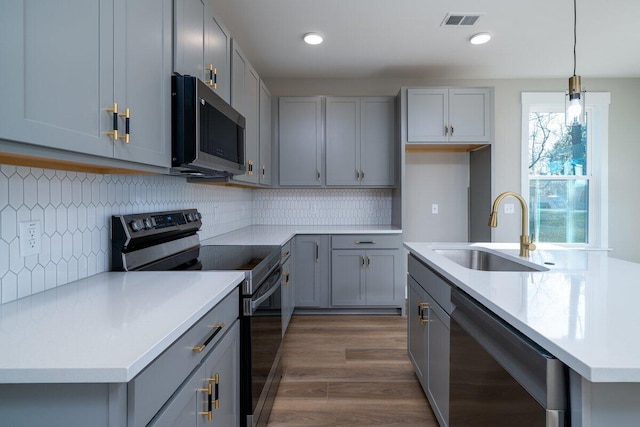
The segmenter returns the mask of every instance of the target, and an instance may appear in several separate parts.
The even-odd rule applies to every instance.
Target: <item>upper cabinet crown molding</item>
[[[417,143],[490,143],[492,138],[493,108],[493,90],[489,88],[403,88],[401,94],[406,99],[402,103],[403,141],[408,144]]]

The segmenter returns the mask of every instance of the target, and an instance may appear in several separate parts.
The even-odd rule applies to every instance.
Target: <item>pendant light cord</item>
[[[576,27],[577,25],[577,17],[576,4],[577,0],[573,0],[574,6],[574,24],[573,28],[574,36],[573,55],[574,59],[574,65],[573,74],[575,77],[576,73],[576,55],[577,35]]]

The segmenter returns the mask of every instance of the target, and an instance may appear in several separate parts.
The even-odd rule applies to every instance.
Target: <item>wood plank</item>
[[[275,400],[268,427],[335,427],[339,426],[434,427],[438,425],[406,354],[406,317],[382,315],[296,315],[291,320],[283,348],[283,366],[284,374]]]

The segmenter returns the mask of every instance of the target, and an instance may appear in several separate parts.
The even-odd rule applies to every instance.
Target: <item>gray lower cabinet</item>
[[[427,393],[426,389],[428,368],[427,363],[428,323],[423,314],[425,304],[427,304],[427,295],[425,290],[409,275],[407,275],[407,281],[408,303],[407,311],[408,349],[408,356],[414,367],[415,372],[425,393]]]
[[[326,97],[326,186],[370,186],[381,187],[394,185],[395,171],[395,97]]]
[[[0,138],[40,146],[164,167],[170,166],[170,79],[172,67],[172,0],[139,0],[123,2],[90,0],[71,0],[62,8],[55,2],[35,3],[22,0],[4,5],[0,20],[0,54],[11,67],[5,67],[0,92],[4,107],[0,116]],[[74,19],[69,19],[69,10],[73,10]],[[112,133],[115,125],[119,134]]]
[[[329,308],[329,273],[330,269],[329,248],[329,236],[325,235],[298,235],[295,239],[295,253],[294,260],[295,282],[295,308]]]
[[[84,427],[88,426],[107,427],[174,426],[212,426],[239,427],[239,297],[237,288],[206,314],[132,380],[126,383],[4,384],[0,384],[0,424],[15,427],[47,426],[52,427]]]
[[[399,299],[399,291],[396,279],[401,267],[400,262],[400,251],[392,249],[364,250],[332,250],[331,300],[334,307],[341,306],[400,306]]]
[[[288,258],[282,265],[281,292],[282,324],[283,337],[285,334],[289,323],[295,308],[295,293],[293,265],[294,263],[291,249],[292,243],[290,240],[283,248],[284,252],[288,252]]]
[[[205,426],[226,427],[239,426],[240,411],[239,406],[239,322],[236,320],[227,334],[216,346],[192,375],[180,388],[163,409],[148,425],[158,427]]]
[[[448,282],[443,279],[414,257],[410,255],[408,261],[409,273],[407,277],[408,295],[408,354],[421,385],[429,401],[440,426],[446,427],[449,422],[450,358],[450,336],[451,288]]]
[[[215,91],[218,95],[228,102],[230,101],[230,46],[231,38],[228,31],[215,16],[210,0],[174,0],[174,72],[183,75],[191,75],[199,78]]]
[[[323,146],[322,97],[281,97],[278,104],[279,126],[279,185],[287,186],[319,187],[323,185],[323,166],[322,162]]]

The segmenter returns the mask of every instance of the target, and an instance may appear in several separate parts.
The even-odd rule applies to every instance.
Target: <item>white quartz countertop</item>
[[[202,241],[201,245],[283,245],[297,234],[401,234],[402,230],[398,227],[387,225],[329,225],[325,226],[311,225],[277,226],[279,225],[253,225],[208,239]]]
[[[177,272],[110,272],[100,274],[5,304],[0,305],[0,383],[111,383],[128,382],[244,280],[244,272],[215,272],[181,271]]]
[[[640,264],[608,257],[607,251],[588,251],[539,247],[527,261],[550,269],[542,272],[497,272],[477,271],[465,268],[435,252],[435,248],[482,246],[522,261],[518,254],[517,245],[493,244],[440,244],[406,242],[405,248],[500,317],[547,350],[590,382],[640,382],[640,318],[638,306],[640,299]]]

